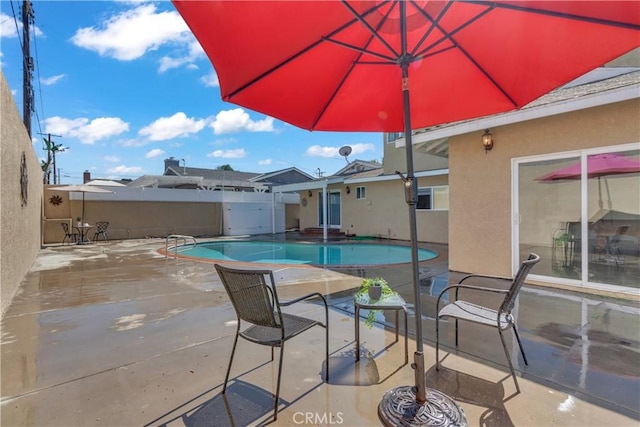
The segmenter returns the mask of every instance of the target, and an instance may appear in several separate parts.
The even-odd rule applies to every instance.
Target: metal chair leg
[[[279,400],[279,396],[281,380],[282,366],[283,362],[284,348],[284,341],[282,341],[280,347],[280,354],[278,371],[278,375],[274,407],[274,421],[276,421],[278,412]]]
[[[517,340],[525,365],[528,365],[528,362],[522,345],[521,340],[518,333],[517,328],[514,323],[513,328],[514,334]]]
[[[436,329],[435,327],[436,335],[436,371],[439,371],[439,322],[440,318],[436,313]]]
[[[326,367],[325,374],[325,382],[329,382],[329,332],[328,317],[327,315],[326,321],[325,334],[326,346],[325,353],[325,358],[326,362],[325,363]]]
[[[455,322],[455,343],[456,349],[458,346],[458,336],[459,338],[458,329],[458,320],[456,317]]]
[[[507,360],[516,388],[517,392],[520,393],[520,390],[513,366],[510,355],[508,351],[504,337],[501,329],[498,329],[500,336]]]
[[[239,334],[239,325],[235,336],[235,337],[229,362],[226,374],[223,388],[222,393],[223,395],[226,391],[227,384],[229,377],[233,359],[235,352]],[[238,320],[238,326],[240,322]]]

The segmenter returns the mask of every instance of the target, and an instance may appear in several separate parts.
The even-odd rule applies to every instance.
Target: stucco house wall
[[[447,158],[427,153],[420,145],[414,145],[413,150],[413,160],[415,171],[420,171],[442,169],[446,169],[449,163]],[[406,163],[406,155],[404,147],[396,148],[394,143],[388,143],[384,142],[384,173],[389,175],[393,174],[397,171],[406,172],[407,168]]]
[[[117,201],[85,200],[85,222],[93,224],[99,221],[109,221],[108,234],[110,239],[128,239],[152,237],[162,237],[172,234],[181,234],[195,236],[217,236],[221,234],[221,203],[172,202],[160,201]],[[47,188],[44,192],[44,202],[43,239],[46,244],[63,242],[64,234],[60,223],[64,222],[73,225],[82,212],[82,200],[70,200],[70,193]],[[58,196],[62,202],[58,204],[51,203],[52,196]],[[93,237],[95,229],[90,229],[88,233],[89,238]]]
[[[408,207],[405,201],[403,185],[399,178],[394,180],[360,183],[352,183],[329,186],[329,191],[340,191],[342,211],[340,230],[348,234],[354,234],[358,236],[369,236],[392,239],[409,240],[408,213]],[[418,210],[417,215],[418,240],[423,242],[446,243],[448,238],[448,211],[428,211]],[[319,226],[318,215],[318,190],[313,190],[310,198],[305,190],[299,196],[308,200],[300,208],[300,221],[301,229]],[[422,177],[418,179],[418,187],[447,185],[447,176]],[[356,189],[359,185],[365,187],[366,198],[358,200],[356,196]],[[350,194],[346,192],[346,186],[350,186]]]
[[[40,221],[42,205],[42,174],[40,165],[3,73],[0,73],[0,143],[1,147],[0,162],[0,209],[1,213],[0,230],[0,304],[3,316],[26,273],[34,261],[41,246],[41,234]],[[27,194],[26,204],[22,203],[21,164],[23,152],[26,160]]]
[[[449,229],[449,266],[452,271],[475,272],[503,275],[511,275],[511,256],[513,212],[511,208],[512,186],[511,162],[514,158],[640,142],[640,98],[631,100],[514,124],[492,128],[494,147],[486,155],[481,145],[481,131],[452,137],[449,144],[450,196]]]

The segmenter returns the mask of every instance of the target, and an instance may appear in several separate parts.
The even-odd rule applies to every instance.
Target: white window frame
[[[428,191],[430,194],[430,206],[427,208],[419,208],[416,206],[416,211],[448,211],[449,209],[438,208],[434,208],[434,194],[436,189],[446,188],[448,194],[449,189],[449,185],[440,185],[438,186],[426,186],[418,188],[418,198],[420,195],[421,191]]]
[[[358,200],[362,200],[366,199],[366,187],[364,186],[360,186],[356,187],[356,199]]]

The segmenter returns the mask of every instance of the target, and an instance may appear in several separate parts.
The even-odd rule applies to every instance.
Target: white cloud
[[[175,57],[165,56],[161,58],[158,72],[162,73],[168,70],[186,65],[187,68],[192,69],[199,69],[193,62],[199,59],[202,59],[206,57],[205,53],[200,44],[192,37],[191,41],[187,43],[187,52],[181,55]]]
[[[306,155],[312,157],[321,157],[328,158],[341,157],[339,151],[340,147],[331,147],[325,146],[313,145],[306,150]],[[352,155],[357,155],[369,151],[375,151],[375,144],[367,143],[365,144],[356,144],[350,145],[352,149]]]
[[[316,157],[321,157],[330,158],[335,157],[339,155],[338,151],[340,147],[322,147],[318,145],[313,145],[307,149],[306,154],[307,156]]]
[[[266,159],[262,160],[259,160],[258,163],[259,165],[263,165],[267,166],[272,164],[272,159]]]
[[[142,57],[147,51],[156,50],[162,45],[169,43],[183,43],[193,40],[193,36],[181,16],[175,11],[158,12],[155,4],[143,4],[108,18],[100,27],[87,27],[79,29],[71,39],[74,44],[80,47],[97,52],[101,55],[125,61],[133,60]]]
[[[130,139],[125,139],[118,141],[117,142],[118,145],[125,147],[141,147],[145,145],[149,144],[149,141],[143,139],[129,138]]]
[[[82,144],[92,144],[98,140],[118,135],[129,130],[129,124],[116,117],[111,117],[97,118],[90,121],[88,118],[69,119],[56,116],[45,119],[45,132],[48,133],[61,135],[64,137],[74,137],[79,139]]]
[[[153,149],[151,150],[145,154],[145,158],[149,159],[157,157],[162,155],[166,153],[161,149]]]
[[[217,75],[214,71],[209,74],[204,76],[200,79],[206,87],[219,87],[219,80]]]
[[[225,138],[217,138],[213,143],[213,145],[226,145],[238,142],[239,141],[235,138],[231,137],[227,137]]]
[[[216,135],[230,133],[236,133],[244,131],[253,132],[273,132],[274,130],[273,125],[274,119],[270,117],[266,117],[265,119],[256,121],[252,120],[247,112],[241,108],[235,108],[237,109],[220,111],[210,125]]]
[[[143,170],[143,168],[136,166],[129,166],[121,165],[116,167],[107,169],[106,173],[113,174],[120,176],[127,175],[139,175]]]
[[[139,135],[148,136],[149,140],[154,141],[160,141],[178,137],[185,137],[191,134],[197,133],[203,129],[205,125],[205,120],[197,120],[193,118],[187,118],[184,112],[179,112],[170,117],[163,117],[158,119],[149,125],[143,128],[139,131]]]
[[[350,145],[352,149],[352,155],[355,155],[363,153],[369,151],[374,151],[375,153],[375,145],[371,143],[361,143],[357,144],[354,144]]]
[[[245,158],[246,154],[245,150],[241,148],[242,149],[224,150],[215,150],[214,152],[207,154],[207,157],[220,158]]]
[[[10,16],[0,12],[0,37],[4,37],[11,38],[17,37],[16,21]],[[22,23],[18,21],[17,24],[20,31],[22,28]]]
[[[18,36],[18,32],[22,33],[23,26],[21,21],[17,17],[15,21],[14,18],[1,12],[0,13],[0,38],[5,37],[9,38],[13,38]],[[43,34],[41,30],[36,26],[31,27],[34,32],[35,36],[42,36]]]
[[[104,157],[104,160],[108,162],[112,162],[113,163],[118,162],[121,160],[116,156],[108,155]]]
[[[40,80],[41,84],[45,85],[46,86],[54,85],[56,83],[61,79],[65,77],[65,74],[60,74],[47,78],[41,78]]]

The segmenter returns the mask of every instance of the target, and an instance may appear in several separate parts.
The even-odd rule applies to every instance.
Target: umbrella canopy
[[[379,408],[380,417],[387,423],[417,423],[434,417],[421,405],[426,402],[416,221],[417,183],[413,170],[412,129],[497,113],[521,107],[551,90],[640,45],[640,9],[635,1],[432,1],[428,0],[352,1],[206,1],[172,0],[175,6],[206,52],[218,75],[223,99],[309,130],[405,132],[407,176],[402,176],[409,213],[416,326],[415,378],[415,405],[408,410],[403,399],[414,392],[412,387],[398,389],[386,394]],[[453,412],[449,403],[436,396],[439,414]]]
[[[418,128],[515,109],[528,103],[545,93],[638,46],[639,42],[640,9],[635,1],[385,1],[192,1],[174,0],[174,4],[208,55],[218,75],[222,99],[269,115],[305,129],[336,131],[404,131],[404,123],[401,62],[409,63],[411,118],[412,127]],[[406,6],[406,32],[401,32],[400,5]]]
[[[52,187],[51,190],[59,191],[74,192],[82,192],[82,215],[81,220],[82,224],[85,224],[85,193],[113,193],[113,191],[104,189],[92,185],[83,184],[79,185],[69,185],[61,187]]]

